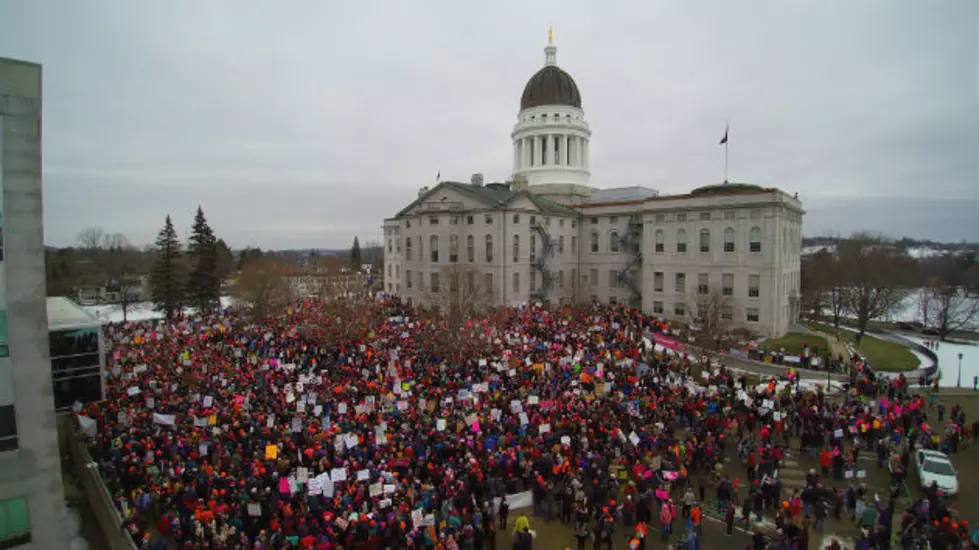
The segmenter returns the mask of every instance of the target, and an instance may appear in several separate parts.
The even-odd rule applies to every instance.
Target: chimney
[[[516,175],[514,179],[513,186],[516,190],[524,190],[528,189],[529,185],[528,179],[526,174],[521,173]]]
[[[484,178],[482,173],[474,173],[471,177],[471,185],[481,187],[484,183]]]
[[[419,199],[421,197],[429,191],[429,187],[428,186],[424,186],[419,189],[418,195]]]

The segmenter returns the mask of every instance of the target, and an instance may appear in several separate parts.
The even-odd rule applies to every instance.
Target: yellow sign
[[[278,453],[278,449],[276,445],[266,445],[265,456],[266,460],[273,460],[277,459]]]

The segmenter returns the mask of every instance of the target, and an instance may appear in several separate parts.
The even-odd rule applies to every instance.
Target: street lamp
[[[958,352],[958,370],[957,383],[957,387],[961,387],[961,368],[962,364],[963,354],[961,351],[959,354]]]

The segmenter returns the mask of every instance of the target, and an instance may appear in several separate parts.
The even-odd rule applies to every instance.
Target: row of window
[[[723,212],[721,218],[714,218],[711,211],[705,211],[697,213],[689,212],[678,212],[674,214],[660,213],[655,215],[653,219],[655,224],[662,224],[674,221],[680,223],[685,223],[689,221],[711,221],[715,219],[722,219],[726,221],[733,221],[737,219],[737,212],[734,210],[728,210]],[[762,218],[762,213],[761,209],[751,209],[749,217],[756,220]],[[619,216],[612,215],[608,217],[608,223],[613,225],[619,223]],[[600,221],[600,217],[594,216],[589,218],[592,225],[597,225]]]
[[[681,302],[675,302],[672,308],[672,315],[679,317],[684,317],[689,314],[693,315],[696,312],[689,312],[685,303]],[[750,307],[745,309],[745,314],[744,321],[754,323],[760,322],[760,312],[758,308],[752,308]],[[734,320],[734,310],[733,306],[724,306],[721,310],[721,318],[724,320]],[[666,309],[663,301],[653,301],[653,313],[659,315],[666,315]]]
[[[749,274],[746,291],[749,298],[758,298],[760,295],[760,275],[754,274]],[[734,296],[735,278],[733,274],[725,273],[722,277],[721,293],[725,296]],[[705,295],[710,293],[710,275],[706,273],[698,273],[697,290],[698,294]],[[676,293],[685,293],[687,290],[687,279],[685,273],[675,273],[673,286]],[[664,292],[664,284],[665,276],[664,272],[654,272],[653,282],[654,292]]]
[[[711,211],[703,211],[698,213],[690,212],[678,212],[674,214],[660,213],[655,215],[653,219],[655,224],[663,224],[670,222],[685,223],[689,221],[709,221],[722,219],[726,221],[733,221],[738,218],[736,210],[727,210],[722,212],[720,217],[715,217]],[[753,220],[760,220],[762,216],[762,209],[750,209],[749,218]],[[457,225],[461,223],[463,216],[454,214],[449,216],[449,225]],[[429,225],[440,225],[440,216],[435,215],[427,216]],[[475,215],[465,215],[466,224],[472,226],[475,222]],[[612,225],[619,223],[619,216],[608,216],[608,223]],[[492,225],[494,220],[491,214],[486,214],[484,218],[485,224]],[[600,223],[600,217],[593,216],[589,218],[589,224],[596,225]],[[520,224],[520,214],[513,214],[513,224]],[[411,228],[411,220],[405,219],[405,228]],[[559,217],[559,227],[564,227],[565,219]],[[801,216],[790,214],[788,218],[793,219],[798,218],[801,222]],[[545,216],[545,225],[550,226],[550,218]],[[394,234],[394,229],[386,229],[385,234]],[[572,218],[570,222],[573,229],[576,225],[576,220]],[[534,224],[535,216],[532,215],[530,224]],[[419,218],[420,222],[425,218]]]
[[[465,217],[465,225],[474,225],[476,222],[476,215],[472,214],[462,215],[453,214],[448,217],[448,225],[460,225]],[[437,215],[429,215],[427,218],[428,225],[440,225],[441,221],[441,216]],[[521,214],[517,213],[512,215],[512,224],[517,225],[521,224]],[[484,214],[484,223],[487,225],[492,225],[494,219],[492,214]],[[565,228],[566,218],[558,218],[558,228]],[[533,225],[538,222],[536,215],[529,215],[529,224]],[[547,227],[551,227],[551,217],[544,217],[543,225]],[[573,218],[567,219],[570,223],[571,228],[576,228],[578,222]],[[412,224],[410,219],[405,219],[405,228],[411,228]],[[385,229],[385,234],[390,235],[396,231],[392,228]],[[419,224],[424,225],[421,221],[427,219],[425,217],[419,217]],[[390,250],[390,240],[389,242],[389,252]]]
[[[441,258],[440,241],[438,236],[432,235],[428,238],[429,254],[428,261],[432,263],[439,263]],[[459,235],[449,235],[448,263],[459,263]],[[494,242],[492,234],[486,234],[484,238],[484,252],[485,262],[490,263],[494,262]],[[475,262],[476,256],[475,237],[471,235],[466,235],[466,258],[469,263]],[[512,235],[512,257],[514,262],[519,261],[521,250],[521,235]],[[414,249],[413,238],[405,238],[405,261],[410,262],[414,261]],[[529,260],[534,262],[538,249],[537,235],[529,235]],[[555,252],[562,255],[565,250],[565,236],[559,236],[556,241]],[[418,238],[418,257],[424,261],[424,239]],[[577,237],[571,236],[571,249],[577,248]]]
[[[750,227],[748,234],[748,252],[759,253],[762,249],[762,232],[760,227]],[[729,253],[737,252],[737,233],[734,228],[728,227],[723,231],[723,251]],[[700,230],[699,235],[698,248],[700,252],[707,253],[711,251],[711,231],[705,228]],[[680,229],[676,232],[675,245],[676,253],[686,253],[688,249],[688,236],[686,230]],[[654,253],[665,253],[665,233],[661,228],[654,232]]]
[[[749,230],[748,241],[748,252],[760,253],[762,249],[761,227],[753,227]],[[737,249],[737,235],[735,229],[728,227],[723,234],[723,250],[727,253],[734,253]],[[609,233],[607,250],[613,254],[622,251],[623,239],[617,231],[613,231]],[[711,231],[705,228],[699,232],[698,250],[702,253],[709,253],[711,249]],[[436,264],[440,261],[439,237],[433,234],[429,239],[429,261]],[[459,259],[459,236],[452,234],[449,238],[449,263],[457,263]],[[676,232],[675,248],[677,253],[686,253],[688,249],[688,236],[685,230],[681,229]],[[663,230],[657,230],[654,235],[654,253],[665,253],[665,234]],[[466,235],[467,260],[471,263],[475,261],[475,236]],[[485,262],[493,262],[493,236],[488,233],[485,237]],[[595,253],[601,252],[599,232],[591,232],[590,237],[590,252]],[[512,240],[513,261],[518,261],[520,254],[520,235],[513,235]],[[414,261],[413,241],[410,237],[405,239],[405,253],[406,261]],[[537,249],[536,236],[530,235],[530,261],[534,261]],[[565,249],[565,236],[557,237],[556,250],[557,254],[563,254]],[[418,238],[419,258],[424,258],[423,241]],[[577,237],[571,236],[571,250],[577,250]],[[401,241],[396,239],[397,253],[401,252]],[[389,240],[388,247],[392,251],[392,240]]]

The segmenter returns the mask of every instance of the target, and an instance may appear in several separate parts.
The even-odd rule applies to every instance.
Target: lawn
[[[902,372],[914,370],[920,366],[920,361],[917,356],[902,344],[876,338],[865,334],[859,345],[860,353],[866,356],[872,367],[876,370],[890,372]]]
[[[783,349],[789,354],[796,355],[800,354],[805,346],[809,347],[811,353],[824,354],[829,347],[827,341],[824,337],[814,334],[808,334],[791,332],[780,338],[765,340],[760,346],[764,348],[774,350],[779,350]]]
[[[865,334],[861,340],[859,347],[859,352],[866,357],[875,370],[887,372],[904,372],[914,370],[920,366],[920,361],[917,356],[902,344],[878,338]],[[811,323],[812,328],[835,336],[852,344],[855,340],[856,332],[842,328],[837,330],[830,325]]]

